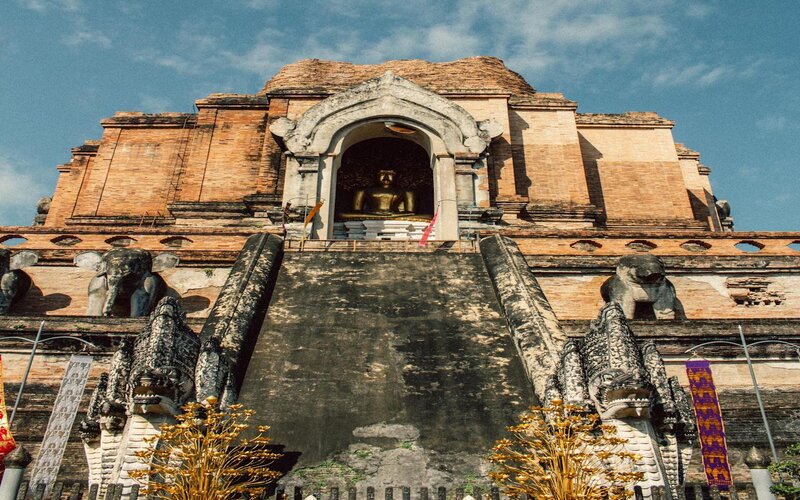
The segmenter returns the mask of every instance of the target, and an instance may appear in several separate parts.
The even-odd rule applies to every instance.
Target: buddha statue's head
[[[379,170],[377,176],[379,183],[385,188],[387,188],[393,184],[396,174],[396,170]]]

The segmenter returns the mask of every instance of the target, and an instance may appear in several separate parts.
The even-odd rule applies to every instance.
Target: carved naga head
[[[619,305],[615,303],[609,303],[601,311],[584,341],[585,348],[584,355],[589,397],[594,401],[603,417],[619,418],[626,417],[648,417],[653,388],[645,368],[640,349]]]
[[[147,412],[152,411],[163,411],[174,412],[191,397],[194,391],[194,375],[200,349],[200,343],[198,338],[185,323],[184,315],[176,298],[166,297],[160,301],[151,315],[148,326],[137,337],[134,347],[133,368],[131,372],[129,386],[135,411]]]

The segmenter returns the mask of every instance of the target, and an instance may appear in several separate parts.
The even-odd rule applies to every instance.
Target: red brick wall
[[[522,164],[527,177],[527,191],[531,202],[535,204],[548,205],[570,204],[585,205],[590,203],[586,177],[582,161],[574,114],[571,110],[546,111],[542,110],[528,111],[524,109],[510,112],[510,118],[515,158]]]

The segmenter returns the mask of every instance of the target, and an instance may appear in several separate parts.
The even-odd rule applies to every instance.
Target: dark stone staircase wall
[[[381,455],[396,469],[442,481],[441,474],[456,474],[460,463],[466,473],[479,474],[480,460],[518,414],[533,401],[533,393],[510,336],[480,254],[325,253],[285,254],[270,305],[247,371],[239,401],[256,410],[259,423],[271,425],[274,441],[300,453],[299,466],[310,466],[332,458],[343,462],[354,456],[377,463],[363,464],[366,471],[380,469]]]

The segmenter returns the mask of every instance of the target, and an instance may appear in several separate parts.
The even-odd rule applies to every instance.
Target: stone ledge
[[[679,356],[685,354],[686,349],[698,344],[715,340],[738,341],[738,325],[741,324],[749,343],[764,340],[779,340],[800,344],[800,319],[721,319],[695,320],[689,319],[648,321],[632,320],[628,323],[638,340],[655,340],[662,355]],[[773,345],[761,345],[752,348],[751,354],[756,357],[772,357],[776,356],[796,359],[797,353],[787,346]],[[562,320],[558,322],[570,338],[582,338],[589,330],[591,320]],[[722,345],[710,347],[702,351],[704,356],[743,357],[742,350],[735,347]]]
[[[204,98],[196,100],[195,103],[198,109],[207,108],[237,108],[260,109],[269,109],[269,103],[267,97],[263,95],[239,94],[213,93]]]
[[[111,353],[120,339],[124,337],[138,335],[147,323],[147,318],[97,317],[81,316],[0,316],[0,336],[16,336],[34,340],[41,322],[45,321],[42,337],[43,340],[56,336],[66,336],[86,340],[100,347],[100,352]],[[81,350],[85,344],[64,339],[47,343],[40,346],[42,354],[47,353],[60,352],[73,353]],[[7,340],[0,346],[3,352],[30,351],[31,346],[30,342]],[[205,322],[205,318],[187,318],[187,323],[194,332],[198,333]]]
[[[176,202],[168,205],[167,208],[174,217],[179,218],[234,218],[249,215],[249,210],[247,205],[242,202]]]
[[[635,127],[658,128],[673,128],[674,122],[660,116],[654,112],[626,112],[619,114],[576,113],[576,123],[579,127],[593,127],[591,126],[606,127],[610,126],[617,127]]]
[[[75,147],[71,148],[71,153],[74,155],[93,155],[97,153],[100,145],[100,141],[96,140],[87,140],[82,145]]]
[[[800,239],[800,231],[789,232],[765,231],[717,232],[707,231],[696,231],[692,233],[682,232],[674,234],[670,231],[652,227],[641,230],[634,230],[622,228],[611,231],[602,229],[592,230],[562,230],[527,228],[515,227],[496,231],[505,236],[514,238],[519,237],[542,238],[630,238],[634,239],[649,238],[657,238],[680,239],[688,238],[705,239],[733,239],[737,240],[756,239]],[[496,232],[488,230],[484,236],[488,236]]]
[[[736,256],[704,255],[688,255],[684,256],[666,255],[658,255],[672,274],[681,273],[713,272],[718,273],[746,273],[750,275],[757,273],[767,273],[783,272],[800,274],[800,256],[765,256],[761,257],[748,255]],[[525,254],[525,258],[533,271],[537,273],[560,274],[577,274],[584,273],[588,270],[593,270],[599,273],[612,273],[615,268],[620,255],[545,255]]]
[[[687,147],[682,143],[675,143],[676,152],[679,158],[684,159],[699,159],[700,153],[691,149]]]
[[[164,128],[176,128],[193,127],[197,119],[197,115],[192,113],[167,113],[149,114],[138,112],[118,112],[112,117],[106,118],[100,121],[101,126],[105,128],[122,127],[129,128],[136,127],[151,128],[155,127]]]
[[[536,93],[535,95],[522,97],[512,96],[509,100],[509,107],[513,109],[528,110],[535,110],[539,109],[544,110],[576,110],[578,107],[578,103],[565,98],[561,93]]]
[[[146,216],[82,216],[70,217],[65,220],[66,225],[71,226],[145,226],[168,226],[174,224],[174,218],[170,217],[155,215],[150,215]]]

